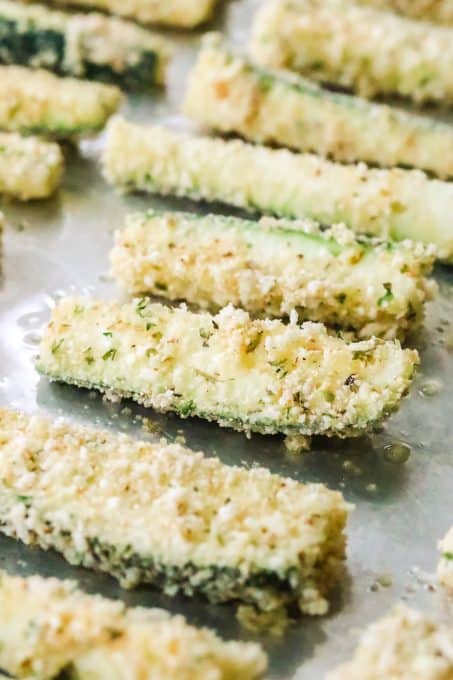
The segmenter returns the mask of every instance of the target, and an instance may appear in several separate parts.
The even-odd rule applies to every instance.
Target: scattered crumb
[[[303,435],[295,434],[285,436],[284,443],[285,447],[288,452],[293,455],[298,455],[310,450],[311,446],[311,438]]]

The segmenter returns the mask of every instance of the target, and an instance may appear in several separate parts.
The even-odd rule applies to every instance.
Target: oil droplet
[[[395,443],[388,445],[384,447],[384,458],[389,462],[396,464],[403,464],[409,460],[411,453],[411,447],[407,444],[403,442],[395,442]]]
[[[23,340],[24,344],[28,346],[35,347],[40,344],[41,340],[41,335],[35,332],[28,332],[30,333],[26,333],[23,337]]]
[[[442,384],[439,380],[433,379],[431,380],[427,380],[421,387],[419,391],[422,396],[429,397],[436,396],[442,390]]]

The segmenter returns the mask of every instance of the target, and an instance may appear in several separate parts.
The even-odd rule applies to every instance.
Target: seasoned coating
[[[451,626],[438,624],[423,614],[400,604],[390,614],[371,626],[362,637],[353,660],[329,674],[326,680],[453,680],[453,634]]]
[[[407,331],[417,326],[423,317],[424,302],[432,296],[435,285],[424,277],[432,268],[435,251],[433,247],[407,241],[397,244],[356,236],[341,224],[327,230],[308,220],[279,220],[264,218],[259,222],[214,215],[200,216],[190,213],[150,211],[127,216],[125,228],[116,233],[115,245],[111,253],[112,274],[131,295],[154,294],[173,300],[185,300],[206,309],[218,310],[230,303],[259,316],[288,317],[294,308],[300,320],[320,321],[333,326],[353,330],[363,339],[375,335],[388,338],[403,337]]]
[[[89,9],[94,8],[117,15],[132,19],[145,24],[149,23],[184,28],[193,28],[207,21],[212,16],[217,0],[163,0],[159,1],[141,0],[51,0],[54,5],[79,7]]]
[[[0,0],[0,61],[7,64],[18,64],[35,68],[49,69],[60,75],[68,75],[117,84],[126,89],[147,89],[164,83],[166,66],[171,52],[169,41],[130,22],[96,13],[82,14],[68,14],[36,4],[26,4],[12,0]]]
[[[25,138],[15,133],[0,133],[0,193],[24,201],[35,199],[43,199],[52,195],[59,185],[63,169],[64,161],[62,153],[59,147],[56,143],[44,141],[34,137]]]
[[[109,600],[97,595],[88,595],[77,589],[76,582],[34,576],[23,578],[0,572],[0,606],[2,614],[0,622],[0,666],[17,678],[37,678],[47,680],[57,677],[62,672],[73,680],[126,680],[132,678],[147,680],[204,680],[252,680],[262,676],[266,666],[266,656],[255,643],[224,642],[208,629],[198,629],[187,624],[183,616],[171,616],[163,610],[135,608],[127,609],[122,602]]]
[[[344,530],[349,508],[341,494],[318,484],[304,484],[277,476],[262,468],[248,469],[228,466],[175,444],[140,442],[124,435],[71,425],[61,420],[53,422],[2,409],[0,413],[0,527],[2,532],[25,542],[61,552],[70,563],[103,570],[118,578],[123,587],[133,587],[141,583],[153,584],[169,594],[202,595],[212,602],[241,601],[267,612],[289,607],[314,615],[325,613],[328,607],[327,596],[341,574],[345,552]]]
[[[49,326],[43,336],[38,363],[38,369],[52,379],[92,388],[122,397],[128,397],[160,411],[174,411],[183,417],[199,416],[239,430],[272,433],[337,436],[344,437],[362,434],[399,406],[401,398],[409,388],[418,359],[417,351],[401,349],[399,343],[373,339],[351,343],[328,333],[323,325],[307,322],[299,327],[293,315],[289,326],[278,320],[252,320],[245,311],[227,307],[214,316],[207,313],[193,313],[183,307],[171,308],[142,299],[123,305],[84,298],[65,298],[54,308]]]
[[[224,133],[235,133],[252,142],[286,146],[297,151],[313,152],[340,162],[364,161],[371,164],[386,167],[398,165],[419,168],[441,177],[453,177],[453,129],[451,125],[393,107],[374,103],[354,96],[326,90],[292,72],[275,70],[260,66],[224,47],[216,33],[206,38],[196,64],[190,75],[184,105],[185,114],[205,126]]]
[[[97,132],[102,129],[111,115],[116,112],[122,101],[121,92],[115,87],[97,83],[86,82],[70,78],[61,78],[44,70],[33,70],[18,66],[0,66],[0,129],[28,134],[32,133],[63,139],[70,139]]]
[[[352,89],[366,97],[395,94],[419,102],[435,101],[453,104],[453,29],[411,19],[388,12],[342,0],[271,0],[259,10],[255,19],[251,44],[251,54],[257,62],[270,67],[292,69],[320,81]]]
[[[116,116],[109,124],[103,160],[104,174],[108,181],[126,191],[144,191],[188,197],[197,200],[218,201],[250,210],[285,217],[309,217],[323,224],[344,223],[355,232],[365,232],[387,239],[403,240],[410,239],[435,244],[440,258],[453,261],[453,184],[428,178],[420,171],[370,169],[363,164],[345,166],[308,154],[296,154],[284,149],[273,149],[251,145],[238,140],[228,141],[184,134],[160,126],[146,127],[130,123]]]

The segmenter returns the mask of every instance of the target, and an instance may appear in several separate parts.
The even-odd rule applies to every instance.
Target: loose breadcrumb
[[[23,201],[46,198],[53,194],[60,182],[64,164],[62,152],[57,144],[32,137],[25,138],[15,133],[0,133],[0,193]]]
[[[152,678],[164,680],[251,680],[261,677],[266,667],[266,656],[257,644],[223,641],[208,629],[198,629],[187,624],[183,616],[172,616],[160,609],[126,608],[122,602],[109,600],[97,595],[88,595],[77,589],[75,582],[35,576],[23,578],[0,572],[0,666],[16,678],[37,678],[49,680],[67,671],[70,677],[80,680],[126,680],[130,678]]]
[[[451,125],[385,105],[372,103],[354,96],[329,91],[293,73],[268,69],[260,66],[224,47],[217,34],[211,34],[205,40],[197,62],[190,75],[184,105],[185,113],[204,125],[225,133],[236,133],[253,142],[275,144],[301,151],[309,151],[343,162],[363,161],[385,167],[398,165],[420,168],[441,177],[451,177],[453,173],[453,130]]]
[[[103,158],[104,174],[108,181],[127,191],[145,191],[189,197],[196,200],[219,201],[250,210],[285,217],[310,217],[324,224],[344,223],[356,232],[365,232],[389,239],[410,239],[435,244],[442,259],[453,260],[453,226],[450,216],[453,205],[453,183],[430,179],[420,171],[369,169],[365,164],[343,165],[308,154],[296,154],[284,149],[274,149],[247,144],[239,140],[228,141],[184,134],[160,126],[146,127],[130,123],[116,116],[109,124]]]
[[[453,676],[453,628],[436,623],[423,614],[400,604],[386,617],[371,626],[362,637],[353,660],[329,674],[326,680],[451,680]]]
[[[250,52],[257,62],[272,67],[293,69],[323,82],[332,83],[354,90],[366,97],[395,94],[412,99],[417,102],[435,101],[453,103],[453,42],[451,29],[426,22],[422,22],[392,13],[342,0],[272,0],[260,9],[254,23]]]
[[[345,554],[345,526],[349,509],[341,494],[318,484],[304,484],[275,475],[262,468],[247,469],[228,466],[176,444],[139,442],[127,436],[71,425],[61,419],[53,423],[42,418],[0,409],[0,531],[26,543],[61,552],[70,563],[103,570],[118,578],[123,587],[133,587],[140,583],[154,584],[169,594],[202,595],[212,602],[240,601],[267,612],[290,608],[313,615],[326,613],[328,606],[327,595],[342,573]]]

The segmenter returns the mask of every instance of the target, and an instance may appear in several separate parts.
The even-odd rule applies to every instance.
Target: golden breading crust
[[[453,635],[452,628],[436,623],[423,614],[400,604],[387,616],[370,626],[362,637],[352,661],[329,673],[326,680],[453,680]]]
[[[130,397],[159,411],[174,411],[183,417],[198,416],[246,432],[276,433],[348,437],[362,434],[398,407],[412,380],[418,357],[416,350],[402,350],[398,342],[384,341],[374,338],[352,343],[328,333],[324,325],[308,322],[300,326],[294,314],[289,325],[277,320],[252,320],[246,311],[226,307],[214,316],[208,313],[194,313],[183,307],[171,308],[142,299],[124,305],[85,298],[65,298],[55,307],[41,343],[38,369],[51,379],[85,386],[122,397]]]
[[[412,99],[417,102],[435,101],[453,103],[453,42],[451,29],[411,19],[388,12],[342,0],[272,0],[259,11],[255,20],[250,52],[257,62],[270,67],[293,69],[322,82],[332,83],[351,89],[366,97],[395,94]]]
[[[440,258],[453,261],[453,225],[450,217],[453,207],[453,183],[428,178],[421,171],[370,169],[365,164],[345,165],[331,162],[314,155],[293,153],[285,149],[273,149],[245,143],[241,141],[192,136],[159,126],[146,127],[128,122],[118,116],[109,123],[103,159],[104,174],[108,181],[126,191],[145,191],[189,197],[196,200],[218,201],[253,211],[291,218],[309,217],[325,225],[343,223],[356,232],[369,233],[390,240],[412,239],[436,245]]]
[[[274,144],[291,148],[297,151],[312,152],[343,162],[363,161],[384,167],[399,165],[418,168],[446,178],[453,176],[453,130],[451,125],[393,107],[374,103],[351,95],[330,91],[292,72],[274,70],[255,65],[252,61],[225,48],[217,34],[211,34],[205,39],[196,64],[190,75],[184,105],[185,114],[206,126],[224,133],[235,133],[252,142]]]
[[[26,138],[14,133],[0,133],[0,193],[21,200],[43,199],[54,193],[60,181],[64,164],[63,154],[56,143],[49,142],[33,137]]]
[[[48,680],[57,676],[63,671],[69,671],[69,677],[84,680],[123,680],[129,678],[159,678],[167,680],[205,680],[209,678],[221,680],[253,680],[261,676],[266,667],[266,656],[258,645],[252,643],[224,642],[208,629],[198,629],[187,624],[182,616],[171,616],[166,612],[156,609],[126,608],[122,602],[109,600],[97,595],[88,595],[79,590],[74,582],[36,576],[23,578],[0,572],[0,667],[17,678],[38,678]]]
[[[263,217],[259,222],[213,215],[201,216],[188,213],[150,211],[126,217],[126,227],[117,233],[115,245],[111,253],[112,273],[131,295],[154,294],[173,300],[182,300],[216,311],[230,303],[259,316],[288,316],[295,309],[300,320],[318,321],[355,331],[361,339],[376,335],[387,338],[403,337],[408,330],[417,326],[423,317],[424,302],[433,294],[433,284],[424,277],[432,268],[435,251],[433,247],[407,241],[396,244],[356,236],[341,224],[325,230],[309,220],[278,220]]]
[[[310,614],[324,614],[328,608],[327,595],[342,573],[345,548],[344,529],[350,507],[339,492],[334,492],[319,484],[304,484],[269,473],[266,469],[232,467],[177,445],[141,442],[125,436],[72,425],[60,420],[52,423],[45,419],[0,409],[0,530],[25,542],[61,552],[70,563],[103,570],[118,578],[124,587],[133,587],[140,583],[153,583],[169,594],[202,595],[212,602],[239,601],[268,612],[291,607]]]

